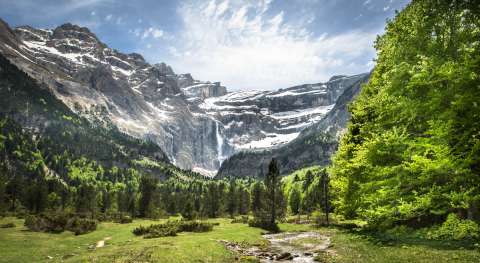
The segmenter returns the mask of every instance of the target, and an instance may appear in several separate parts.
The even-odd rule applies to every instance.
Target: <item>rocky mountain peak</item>
[[[330,82],[341,79],[348,76],[344,75],[335,75],[333,76],[329,79],[329,83]]]
[[[163,62],[161,63],[154,64],[154,67],[159,70],[162,74],[167,75],[172,75],[176,74],[174,72],[170,66]]]
[[[81,41],[100,43],[100,42],[94,33],[91,32],[88,28],[75,25],[70,23],[66,23],[54,29],[52,33],[52,39],[63,39],[68,38],[75,39]]]
[[[137,62],[145,63],[146,62],[143,56],[140,54],[133,52],[135,53],[131,53],[127,55],[133,60]]]

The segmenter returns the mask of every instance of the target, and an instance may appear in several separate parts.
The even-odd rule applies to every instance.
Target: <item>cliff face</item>
[[[268,164],[272,158],[276,158],[280,166],[280,170],[282,174],[287,174],[297,169],[314,165],[327,165],[330,161],[330,156],[336,151],[340,136],[345,129],[350,116],[347,107],[350,102],[354,99],[359,92],[362,84],[368,82],[369,74],[363,74],[350,79],[350,83],[336,100],[335,106],[319,121],[309,126],[301,131],[297,138],[290,142],[280,147],[261,151],[248,151],[237,153],[221,164],[217,177],[263,177],[267,170]],[[337,81],[342,78],[333,78],[329,81]]]
[[[274,91],[252,91],[230,92],[218,82],[198,81],[189,74],[176,74],[172,68],[164,63],[149,65],[139,53],[125,54],[110,48],[99,40],[89,29],[70,24],[64,24],[52,30],[37,29],[27,26],[12,29],[4,22],[0,20],[0,52],[18,67],[40,82],[45,83],[50,90],[73,111],[88,118],[100,112],[122,131],[133,136],[150,140],[159,145],[174,164],[185,169],[192,169],[213,176],[224,160],[236,153],[246,150],[269,150],[280,147],[300,136],[302,131],[320,121],[335,105],[337,100],[345,90],[356,83],[363,75],[349,77],[339,76],[325,83],[310,84]]]

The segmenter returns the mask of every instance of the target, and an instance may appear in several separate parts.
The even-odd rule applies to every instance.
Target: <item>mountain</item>
[[[99,40],[89,29],[68,23],[51,30],[37,29],[23,25],[12,30],[5,22],[0,21],[0,52],[19,68],[38,81],[45,84],[50,91],[76,114],[92,121],[100,111],[119,130],[131,136],[153,142],[161,147],[172,163],[183,169],[190,169],[209,175],[214,175],[224,160],[236,153],[249,150],[272,150],[288,143],[300,136],[302,131],[318,122],[335,107],[336,101],[345,91],[365,75],[335,77],[325,83],[309,84],[273,91],[246,91],[230,92],[218,82],[196,80],[189,74],[177,74],[166,63],[150,64],[140,55],[135,53],[125,54],[110,48]]]
[[[14,174],[24,169],[28,171],[19,174],[25,176],[32,174],[44,174],[67,182],[72,169],[78,162],[84,163],[90,163],[97,167],[102,167],[100,174],[107,174],[114,170],[118,178],[109,180],[117,182],[131,176],[133,169],[143,174],[165,179],[175,176],[186,177],[198,177],[198,174],[182,171],[170,163],[166,155],[159,146],[151,142],[138,139],[121,132],[104,117],[101,112],[97,112],[95,120],[88,120],[74,113],[61,101],[57,99],[45,85],[39,83],[13,65],[4,57],[0,54],[0,147],[4,147],[0,157],[8,172]],[[43,172],[28,170],[37,164]],[[108,180],[100,176],[97,180]]]
[[[333,77],[328,83],[339,82],[345,85],[343,92],[338,98],[332,109],[317,122],[307,127],[301,131],[297,138],[286,144],[276,148],[260,151],[246,151],[238,153],[232,156],[223,163],[217,174],[218,177],[262,177],[267,170],[268,164],[272,158],[276,158],[279,164],[281,173],[286,174],[290,173],[295,170],[314,165],[325,165],[329,163],[331,155],[336,151],[340,136],[344,131],[350,118],[347,106],[358,94],[362,85],[368,81],[370,74],[361,74],[361,75],[350,77]]]

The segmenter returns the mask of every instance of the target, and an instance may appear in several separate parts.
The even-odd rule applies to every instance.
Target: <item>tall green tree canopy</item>
[[[429,0],[414,0],[387,25],[385,34],[376,40],[377,62],[369,82],[350,108],[352,115],[351,121],[334,158],[331,170],[336,210],[348,217],[362,216],[373,224],[390,225],[394,222],[407,222],[412,221],[428,224],[443,220],[448,213],[454,212],[465,218],[478,219],[478,206],[480,198],[480,25],[480,6],[477,1]]]

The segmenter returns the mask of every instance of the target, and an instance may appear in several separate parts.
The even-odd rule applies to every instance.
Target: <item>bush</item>
[[[115,217],[114,222],[122,224],[126,224],[134,222],[133,221],[132,217],[131,217],[127,215],[119,215]]]
[[[178,227],[179,228],[179,232],[208,232],[212,230],[213,228],[213,224],[207,222],[195,221],[181,221]]]
[[[248,225],[251,227],[257,227],[275,233],[281,232],[277,224],[271,224],[270,221],[263,220],[255,218],[248,221]]]
[[[10,223],[1,224],[0,227],[1,228],[14,228],[15,226],[15,224],[10,222]]]
[[[25,217],[25,221],[24,225],[31,230],[39,232],[41,231],[45,232],[60,233],[64,231],[68,220],[67,214],[57,214],[49,215],[43,214],[41,215],[28,215]]]
[[[150,238],[154,238],[170,236],[176,236],[178,232],[178,229],[174,227],[170,226],[171,227],[154,228],[150,229],[150,231],[144,235],[144,238],[148,239]]]
[[[137,227],[132,230],[132,233],[137,236],[140,236],[145,234],[148,233],[149,228],[147,227],[145,227],[141,225]]]
[[[247,216],[240,216],[242,217],[237,218],[239,217],[233,219],[231,222],[232,223],[239,223],[248,224],[249,220],[249,217]]]
[[[66,230],[71,231],[78,235],[90,232],[96,230],[97,225],[97,221],[76,216],[68,214],[43,214],[39,215],[30,215],[26,216],[24,225],[32,231],[43,232],[61,233]]]
[[[95,220],[75,217],[73,218],[67,222],[66,229],[75,233],[75,235],[79,235],[84,234],[95,231],[97,227],[97,221]]]
[[[431,228],[427,233],[427,238],[432,239],[449,240],[480,239],[480,228],[478,224],[471,220],[462,220],[452,213],[453,214],[449,214],[445,222],[440,226]]]
[[[132,223],[133,221],[133,219],[129,216],[122,216],[120,219],[119,223],[123,224]]]
[[[160,224],[151,225],[147,227],[141,226],[133,229],[133,234],[140,236],[144,236],[144,238],[154,238],[168,236],[174,236],[180,232],[207,232],[213,229],[214,224],[206,222],[196,221],[167,221],[166,223]]]

